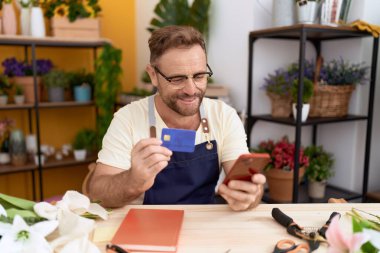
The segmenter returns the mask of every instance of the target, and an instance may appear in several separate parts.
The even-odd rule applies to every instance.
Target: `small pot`
[[[301,121],[304,122],[307,120],[310,109],[310,104],[302,104],[302,114]],[[297,114],[297,104],[295,103],[293,103],[292,106],[294,119],[296,120]]]
[[[25,96],[23,95],[15,95],[14,98],[15,104],[20,105],[24,104],[25,100]]]
[[[74,157],[76,161],[84,161],[86,158],[87,151],[84,149],[80,150],[74,150]]]
[[[1,95],[0,98],[0,105],[6,105],[8,101],[8,96],[6,95]]]
[[[313,198],[320,199],[324,198],[325,194],[325,191],[327,183],[326,180],[320,182],[316,181],[310,180],[308,182],[308,193],[309,197]]]

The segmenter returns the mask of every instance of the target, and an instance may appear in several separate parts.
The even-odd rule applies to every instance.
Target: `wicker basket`
[[[314,93],[310,101],[310,110],[309,117],[342,117],[347,115],[348,111],[348,107],[353,90],[355,89],[355,85],[338,85],[340,86],[332,85],[315,85],[314,89]]]
[[[268,97],[270,98],[271,104],[271,113],[272,117],[289,117],[291,114],[291,102],[292,104],[291,98],[281,96],[273,93],[267,92]]]

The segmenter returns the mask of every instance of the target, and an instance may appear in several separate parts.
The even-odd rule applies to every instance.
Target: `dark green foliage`
[[[66,72],[65,72],[61,70],[53,70],[49,72],[42,77],[43,81],[43,84],[47,87],[59,87],[68,88],[69,86],[69,77]]]
[[[154,13],[158,16],[151,20],[150,25],[151,25],[147,30],[151,32],[159,28],[170,25],[182,25],[191,26],[195,28],[199,31],[207,38],[209,25],[208,15],[210,4],[210,0],[195,0],[190,7],[187,0],[162,0],[155,6]]]
[[[95,149],[96,141],[96,137],[97,135],[95,131],[90,129],[81,129],[76,135],[73,142],[73,147],[75,150],[84,149],[89,150],[87,151],[92,151]]]
[[[304,78],[303,81],[303,90],[302,99],[302,103],[308,103],[311,98],[313,94],[313,82],[310,80],[306,78]],[[296,103],[297,103],[298,91],[298,86],[299,88],[298,82],[299,84],[298,79],[297,79],[293,81],[293,85],[291,90],[292,94],[293,102]]]
[[[85,69],[81,69],[83,70],[68,73],[69,79],[70,87],[80,86],[84,84],[85,83],[89,85],[89,86],[93,88],[95,83],[95,75],[92,73],[87,73]]]
[[[12,86],[10,82],[9,81],[8,77],[5,75],[0,74],[0,95],[8,95],[9,92]]]
[[[96,61],[95,86],[95,99],[98,110],[97,123],[97,131],[98,135],[97,142],[97,147],[100,148],[102,140],[104,136],[113,117],[114,109],[114,105],[116,101],[117,92],[121,89],[121,84],[119,79],[122,72],[121,63],[122,55],[122,51],[108,44],[104,46],[104,47],[102,52]]]
[[[325,180],[329,178],[334,174],[332,170],[332,167],[334,163],[333,155],[325,151],[322,146],[310,146],[305,149],[304,154],[309,157],[309,165],[306,170],[306,175],[308,179],[320,182]]]

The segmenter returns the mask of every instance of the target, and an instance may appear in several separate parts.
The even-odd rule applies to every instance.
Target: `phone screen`
[[[270,156],[266,153],[251,153],[247,154],[240,155],[236,161],[224,180],[223,183],[227,185],[230,180],[236,180],[251,181],[251,176],[257,173],[261,173],[262,171],[267,165],[270,161]]]

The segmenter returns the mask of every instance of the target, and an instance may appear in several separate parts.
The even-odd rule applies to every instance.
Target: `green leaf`
[[[6,209],[13,208],[25,210],[33,210],[33,207],[36,203],[32,201],[27,200],[20,198],[15,197],[0,193],[0,204]]]
[[[10,208],[6,210],[8,217],[13,218],[17,215],[19,215],[24,218],[28,217],[32,217],[36,218],[39,217],[34,211],[26,210],[22,210],[14,208]]]

